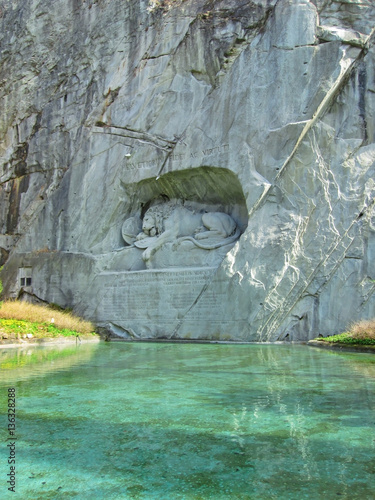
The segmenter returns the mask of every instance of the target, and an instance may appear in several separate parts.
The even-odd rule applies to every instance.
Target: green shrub
[[[351,325],[349,331],[339,334],[322,338],[315,339],[325,342],[338,343],[352,345],[375,345],[375,319],[370,320],[363,320],[358,322]]]
[[[333,343],[339,343],[353,345],[375,345],[375,339],[369,338],[363,337],[365,338],[358,338],[354,336],[349,332],[345,332],[343,333],[321,339],[320,340]]]

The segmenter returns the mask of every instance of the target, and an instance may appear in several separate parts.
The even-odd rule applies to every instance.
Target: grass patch
[[[0,329],[2,333],[21,335],[21,336],[30,333],[37,338],[43,338],[47,337],[52,338],[62,336],[76,336],[80,334],[94,334],[95,327],[92,323],[75,316],[69,312],[61,311],[48,307],[28,303],[21,301],[6,301],[1,304],[0,309]]]
[[[359,322],[355,323],[351,325],[349,331],[339,334],[322,338],[314,339],[320,341],[332,343],[338,343],[352,345],[375,345],[375,318],[371,320],[363,320]]]

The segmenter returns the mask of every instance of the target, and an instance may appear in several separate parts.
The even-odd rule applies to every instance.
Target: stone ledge
[[[212,344],[235,345],[304,345],[307,343],[304,341],[266,341],[262,342],[252,341],[230,340],[214,340],[194,338],[189,339],[163,338],[118,338],[110,337],[107,341],[112,343],[115,342],[140,343],[164,343],[187,344]]]

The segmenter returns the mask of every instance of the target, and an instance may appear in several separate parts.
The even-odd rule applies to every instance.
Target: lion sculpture
[[[221,212],[211,212],[199,213],[187,208],[181,204],[174,202],[166,202],[152,207],[147,210],[143,218],[142,225],[142,231],[136,237],[134,244],[137,247],[145,250],[142,255],[143,260],[146,261],[150,259],[152,255],[166,243],[177,243],[188,240],[198,247],[207,250],[212,250],[227,245],[236,241],[240,235],[240,231],[232,217],[225,213]]]

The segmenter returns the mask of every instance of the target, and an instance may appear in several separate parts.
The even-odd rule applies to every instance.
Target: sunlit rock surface
[[[1,137],[0,243],[5,294],[57,303],[89,318],[116,336],[131,338],[188,338],[260,341],[301,340],[342,331],[352,321],[375,316],[374,119],[375,106],[374,51],[375,1],[261,0],[250,2],[227,1],[68,0],[4,0],[1,9],[0,55]],[[161,215],[155,227],[146,214],[156,210]]]

